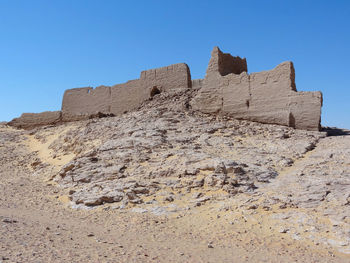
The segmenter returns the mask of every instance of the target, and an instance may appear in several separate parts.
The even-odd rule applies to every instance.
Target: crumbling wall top
[[[249,74],[246,73],[247,69],[247,65],[246,60],[223,53],[218,47],[215,47],[212,52],[210,61],[207,69],[207,73],[202,85],[197,94],[191,101],[192,108],[207,113],[224,114],[229,115],[235,118],[242,119],[264,123],[284,125],[300,129],[313,130],[320,130],[322,100],[322,94],[319,92],[297,92],[295,81],[295,70],[292,62],[283,62],[272,70]]]
[[[223,53],[218,47],[214,47],[214,48],[211,53],[211,57],[207,70],[207,75],[214,72],[219,72],[221,76],[224,76],[232,73],[235,74],[239,74],[243,72],[247,72],[248,71],[246,59],[244,57],[243,59],[237,56],[235,57],[228,53]]]
[[[284,125],[300,129],[319,130],[320,126],[322,99],[322,92],[297,92],[295,81],[295,70],[292,62],[283,62],[272,70],[248,74],[247,62],[245,58],[235,57],[228,53],[223,53],[217,46],[211,51],[211,58],[207,70],[205,78],[192,81],[189,67],[184,63],[174,64],[169,66],[143,71],[139,74],[141,78],[112,86],[101,86],[94,89],[90,87],[66,90],[63,97],[62,108],[61,112],[34,114],[25,114],[9,123],[19,127],[29,127],[68,121],[80,120],[101,114],[106,116],[121,114],[128,111],[136,109],[145,101],[162,92],[193,88],[196,92],[196,96],[190,102],[192,109],[213,114],[226,114],[238,119],[242,119],[264,123]]]

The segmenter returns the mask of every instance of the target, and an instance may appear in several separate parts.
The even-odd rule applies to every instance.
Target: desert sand
[[[183,110],[186,100],[183,94],[159,94],[140,109],[117,117],[94,119],[41,127],[30,130],[15,129],[4,124],[0,124],[0,262],[350,262],[350,256],[350,188],[350,137],[348,131],[328,130],[330,134],[337,131],[339,136],[327,136],[326,132],[309,132],[276,125],[267,125],[192,112]]]

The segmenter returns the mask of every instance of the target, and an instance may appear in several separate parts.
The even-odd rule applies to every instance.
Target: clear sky
[[[212,48],[217,45],[225,52],[247,58],[249,73],[272,69],[282,61],[293,60],[296,71],[296,84],[299,91],[322,91],[324,96],[324,105],[322,111],[322,125],[350,128],[350,0],[308,0],[280,0],[234,1],[178,0],[174,1],[158,0],[130,1],[104,0],[0,0],[0,120],[9,120],[25,112],[39,112],[49,110],[59,110],[64,90],[77,87],[115,84],[138,78],[140,71],[185,61],[190,67],[193,79],[204,77]]]

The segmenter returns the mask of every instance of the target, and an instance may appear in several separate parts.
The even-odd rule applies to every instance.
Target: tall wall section
[[[55,112],[33,113],[24,114],[8,123],[14,126],[24,128],[31,128],[37,126],[84,119],[101,114],[112,114],[116,115],[139,108],[142,103],[158,93],[191,88],[198,93],[191,101],[192,108],[205,113],[222,114],[229,115],[235,118],[265,123],[284,125],[299,129],[314,130],[320,130],[322,99],[322,92],[297,92],[295,81],[295,72],[292,62],[284,62],[272,70],[257,73],[247,74],[247,63],[245,59],[221,52],[219,48],[215,47],[212,52],[210,61],[204,79],[191,80],[190,70],[187,65],[183,63],[141,72],[139,79],[129,81],[125,83],[112,86],[100,86],[94,89],[90,87],[66,90],[63,97],[62,106],[62,111]]]
[[[125,83],[112,86],[101,86],[94,89],[90,87],[66,90],[63,97],[62,108],[62,115],[63,121],[69,121],[84,118],[88,115],[95,114],[99,112],[109,114],[120,114],[137,108],[146,100],[153,96],[156,89],[157,92],[170,91],[176,89],[186,89],[191,87],[191,77],[189,68],[186,64],[180,63],[160,68],[143,71],[141,73],[140,79],[132,80]]]
[[[70,89],[65,91],[62,102],[62,116],[65,121],[72,120],[77,120],[84,117],[98,112],[105,113],[110,112],[111,99],[111,87],[105,86],[99,86],[94,89],[91,87]]]
[[[322,100],[322,96],[321,92],[297,92],[295,82],[295,72],[292,62],[285,62],[279,65],[273,70],[250,74],[247,74],[247,67],[246,60],[226,54],[222,53],[218,47],[214,47],[205,78],[202,83],[202,86],[197,95],[191,102],[193,109],[208,113],[219,113],[229,115],[235,118],[254,121],[264,123],[284,125],[299,129],[314,130],[320,130]]]

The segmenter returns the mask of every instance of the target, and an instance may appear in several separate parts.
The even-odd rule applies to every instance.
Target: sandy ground
[[[87,210],[72,209],[64,192],[46,177],[36,174],[30,165],[35,157],[53,166],[54,171],[74,156],[66,156],[60,160],[48,159],[47,146],[55,137],[48,137],[46,144],[42,144],[27,132],[17,131],[10,128],[1,128],[15,135],[11,142],[0,144],[0,180],[0,262],[350,262],[350,256],[307,241],[296,241],[284,233],[279,233],[273,226],[274,222],[267,215],[274,211],[229,209],[224,208],[235,203],[224,201],[193,208],[184,212],[158,216],[147,213],[133,212],[133,209],[118,210],[109,205]]]

